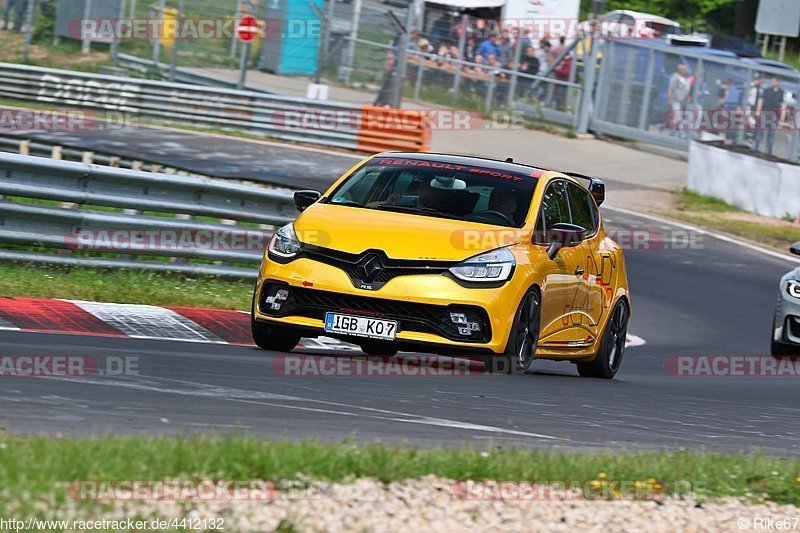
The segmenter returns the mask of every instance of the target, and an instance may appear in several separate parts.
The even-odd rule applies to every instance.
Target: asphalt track
[[[167,128],[138,126],[123,126],[101,129],[88,127],[69,131],[15,130],[12,135],[20,138],[105,154],[114,154],[127,159],[148,161],[196,173],[220,178],[246,180],[296,188],[319,187],[320,181],[329,184],[357,162],[359,158],[352,155],[317,149],[307,149],[291,145],[206,134]]]
[[[691,249],[671,249],[666,245],[626,252],[633,298],[633,314],[630,331],[647,340],[647,345],[627,349],[621,372],[611,381],[580,378],[569,363],[537,362],[527,376],[470,375],[466,376],[284,377],[272,370],[277,354],[250,347],[0,331],[0,353],[7,355],[138,356],[139,375],[62,378],[4,378],[0,397],[3,426],[10,432],[78,435],[244,431],[273,438],[312,438],[330,441],[352,438],[359,442],[411,443],[423,446],[510,445],[564,449],[690,448],[728,452],[756,449],[773,454],[800,456],[800,411],[797,378],[679,377],[667,372],[671,355],[768,355],[771,318],[779,278],[795,263],[707,236],[695,236]],[[607,230],[643,229],[685,241],[683,230],[632,215],[605,210]]]

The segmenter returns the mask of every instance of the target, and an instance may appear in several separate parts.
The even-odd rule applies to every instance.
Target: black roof
[[[425,152],[420,153],[414,152],[384,152],[375,156],[382,156],[404,158],[441,163],[453,163],[465,165],[482,166],[487,166],[501,171],[529,174],[532,169],[543,171],[547,170],[542,168],[515,162],[512,163],[501,160],[471,156],[445,154]]]

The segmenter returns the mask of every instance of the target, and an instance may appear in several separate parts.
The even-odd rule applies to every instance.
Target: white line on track
[[[408,413],[308,398],[213,386],[208,384],[181,380],[163,379],[148,377],[148,383],[129,380],[121,381],[106,379],[55,377],[46,377],[48,379],[92,385],[99,385],[180,395],[213,398],[225,401],[231,401],[280,408],[345,416],[434,426],[482,432],[496,433],[551,440],[569,440],[562,437],[514,430],[448,419],[432,417]],[[276,400],[322,404],[327,407],[308,407],[283,403],[275,403]],[[174,386],[170,387],[159,386],[158,381],[193,387],[196,389],[181,389]],[[344,411],[336,408],[349,408],[357,411]]]
[[[608,206],[604,206],[603,209],[618,212],[623,214],[646,219],[655,222],[691,231],[733,244],[776,258],[800,264],[800,259],[791,256],[787,254],[770,249],[745,241],[740,238],[735,237],[703,228],[695,225],[673,220],[656,215],[646,214],[623,208]]]

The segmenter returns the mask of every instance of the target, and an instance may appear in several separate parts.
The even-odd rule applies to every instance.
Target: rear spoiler
[[[601,179],[579,173],[571,172],[564,172],[564,174],[574,178],[588,181],[587,189],[593,197],[598,207],[605,201],[605,184]]]

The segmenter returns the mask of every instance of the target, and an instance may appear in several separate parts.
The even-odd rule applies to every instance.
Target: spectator
[[[11,28],[10,22],[11,12],[14,11],[14,21],[21,20],[21,17],[18,15],[21,13],[24,2],[24,0],[6,0],[3,10],[3,30],[10,30]]]
[[[428,39],[423,37],[417,41],[417,49],[422,52],[428,54],[433,54],[434,50],[433,46]]]
[[[779,81],[777,77],[772,77],[770,88],[764,89],[757,111],[757,130],[755,140],[755,149],[759,151],[761,141],[766,130],[766,145],[767,153],[772,155],[774,146],[775,131],[784,120],[786,111],[786,105],[784,99],[784,92],[779,85]]]
[[[742,103],[746,108],[747,112],[746,117],[747,130],[748,139],[753,140],[753,129],[755,128],[757,119],[757,110],[760,104],[763,92],[764,72],[758,72],[756,78],[751,81],[746,92],[742,98]]]
[[[519,72],[525,74],[533,76],[538,74],[540,69],[540,61],[536,55],[536,51],[533,46],[528,46],[524,49],[519,66]],[[521,77],[519,82],[522,96],[523,98],[527,98],[531,96],[534,79],[527,77]]]
[[[501,37],[495,34],[481,43],[475,51],[475,55],[474,59],[476,63],[485,64],[496,66],[502,60],[504,51],[501,45]]]
[[[552,46],[548,40],[543,38],[539,42],[539,46],[537,54],[537,58],[539,59],[540,66],[540,70],[542,73],[546,72],[550,64],[549,59],[550,53]]]
[[[555,62],[564,51],[566,49],[565,44],[565,37],[561,36],[559,39],[558,44],[550,50],[548,60],[548,64],[554,64]]]
[[[690,89],[691,91],[691,81],[688,72],[688,67],[684,62],[678,65],[677,71],[670,76],[668,88],[668,100],[670,107],[670,115],[668,119],[668,124],[671,129],[677,130],[678,122],[682,112],[691,100]]]
[[[562,82],[568,82],[572,71],[573,57],[568,53],[556,66],[554,73],[556,79]],[[562,110],[566,107],[567,87],[562,84],[557,84],[555,88],[555,98],[556,108]],[[565,49],[562,43],[560,55]]]
[[[450,63],[452,59],[458,59],[458,51],[457,47],[453,45],[449,46],[445,43],[441,43],[438,48],[437,55],[439,57],[438,61],[439,65],[443,65],[447,63]]]
[[[430,35],[433,42],[450,45],[454,44],[453,35],[453,26],[451,18],[448,14],[443,14],[433,23]]]

